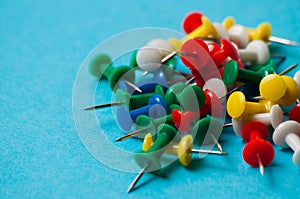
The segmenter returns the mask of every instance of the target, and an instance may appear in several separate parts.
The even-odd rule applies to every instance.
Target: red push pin
[[[209,53],[209,50],[207,45],[203,40],[199,39],[190,39],[185,42],[182,46],[180,52],[181,50],[181,54],[180,57],[182,61],[190,70],[192,74],[195,78],[197,85],[201,87],[202,88],[205,83],[205,81],[210,79],[213,78],[217,78],[221,79],[220,76],[221,78],[219,71]]]
[[[266,126],[262,123],[257,121],[253,121],[248,123],[243,127],[242,132],[242,136],[245,142],[247,142],[243,150],[243,158],[246,162],[248,164],[253,167],[259,167],[261,175],[265,174],[264,173],[264,166],[266,166],[270,164],[274,157],[274,149],[272,145],[268,142],[266,140],[268,136],[268,130]]]
[[[202,21],[201,19],[203,15],[202,13],[198,12],[192,12],[187,15],[183,21],[182,27],[185,33],[188,34],[192,32],[194,30],[202,25]]]
[[[221,117],[223,113],[223,110],[222,105],[219,99],[215,93],[208,89],[204,89],[205,98],[205,102],[202,108],[198,111],[197,112],[187,111],[183,113],[179,110],[175,109],[172,113],[172,117],[174,124],[179,131],[183,133],[188,133],[190,130],[190,126],[192,122],[193,121],[198,120],[208,114],[212,116],[213,117]]]
[[[234,60],[239,60],[239,56],[237,51],[236,49],[229,40],[223,38],[220,42],[221,44],[221,46],[219,50],[215,52],[212,56],[212,58],[214,61],[216,65],[216,66],[220,66],[228,57]]]
[[[299,103],[293,107],[290,111],[289,116],[289,120],[293,120],[299,122],[300,124],[300,103]]]

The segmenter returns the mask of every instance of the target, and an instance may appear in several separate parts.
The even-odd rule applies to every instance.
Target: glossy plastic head
[[[273,101],[277,101],[285,95],[287,88],[287,87],[284,80],[281,76],[275,74],[271,74],[264,77],[261,81],[259,87],[260,93],[263,98],[267,100]]]
[[[239,91],[235,91],[237,92],[233,92],[229,97],[227,103],[227,111],[229,115],[233,118],[237,118],[241,116],[244,112],[246,107],[246,101],[245,97],[243,93]]]
[[[246,142],[250,142],[251,134],[253,131],[258,132],[261,137],[261,139],[267,139],[268,135],[268,130],[265,124],[261,122],[257,121],[252,121],[250,122],[249,122],[243,127],[242,132],[242,136],[244,141]]]
[[[189,13],[184,19],[182,25],[182,27],[185,33],[188,34],[190,33],[197,28],[202,25],[202,22],[201,18],[203,15],[202,13],[198,12],[191,12],[193,13]]]
[[[99,54],[92,58],[92,59],[89,65],[89,70],[92,76],[102,79],[107,79],[103,74],[104,71],[111,63],[112,62],[110,57],[108,55],[104,54]]]
[[[286,87],[286,91],[283,97],[278,100],[277,103],[282,106],[289,106],[293,104],[297,99],[299,95],[299,90],[297,82],[292,78],[288,76],[282,76],[283,81],[284,80]]]
[[[202,89],[198,86],[194,85],[195,86],[188,86],[179,94],[178,99],[179,103],[183,108],[183,110],[188,111],[197,111],[201,108],[203,107],[205,100],[205,95]]]
[[[226,86],[230,86],[236,81],[239,74],[239,69],[237,61],[233,60],[231,60],[227,62],[224,68],[223,74],[222,77],[223,81]]]
[[[299,122],[300,124],[300,104],[298,104],[294,106],[290,111],[289,116],[289,120],[293,120]]]
[[[192,153],[191,153],[193,146],[193,141],[192,136],[188,135],[186,136],[184,136],[180,141],[178,149],[178,155],[180,163],[185,166],[189,166],[192,159]]]

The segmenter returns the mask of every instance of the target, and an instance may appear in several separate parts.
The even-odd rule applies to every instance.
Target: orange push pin
[[[227,103],[227,111],[230,116],[235,119],[236,118],[238,118],[244,114],[250,114],[263,113],[270,112],[269,108],[270,108],[269,104],[265,102],[247,102],[245,96],[242,92],[238,91],[234,91],[229,97]]]

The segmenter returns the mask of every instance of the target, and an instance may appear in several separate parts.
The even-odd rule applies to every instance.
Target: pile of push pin
[[[269,47],[271,41],[297,47],[295,42],[272,36],[270,23],[263,23],[255,29],[247,28],[234,22],[232,17],[227,18],[221,23],[211,23],[206,16],[198,12],[192,12],[183,20],[183,29],[187,35],[181,40],[171,38],[167,41],[162,39],[153,39],[144,47],[132,53],[131,59],[128,66],[113,67],[110,57],[104,54],[99,54],[92,59],[89,68],[92,75],[100,79],[107,79],[111,88],[115,93],[116,102],[89,107],[84,110],[91,110],[113,106],[117,106],[117,120],[121,129],[128,133],[124,136],[120,137],[116,141],[134,138],[142,140],[141,152],[136,153],[134,157],[136,162],[142,169],[128,188],[129,193],[140,178],[145,172],[154,173],[159,173],[161,168],[161,157],[166,154],[176,155],[183,166],[191,165],[192,153],[199,153],[225,155],[218,140],[223,128],[227,126],[232,126],[237,136],[242,137],[245,143],[242,155],[246,163],[253,167],[258,167],[263,176],[265,166],[269,165],[274,157],[274,148],[268,138],[273,137],[273,144],[283,147],[290,147],[294,152],[292,159],[295,166],[300,167],[300,106],[299,102],[300,86],[300,71],[295,72],[294,78],[284,75],[289,71],[297,67],[297,63],[277,75],[275,67],[283,62],[285,57],[272,56]],[[176,70],[177,61],[176,56],[178,56],[191,73],[185,73]],[[216,145],[220,150],[193,149],[193,144],[197,146]],[[231,117],[232,123],[222,124],[219,118],[226,116]],[[283,107],[292,107],[290,112],[284,112]],[[282,58],[276,65],[274,59]],[[153,77],[144,80],[149,73]],[[288,115],[288,121],[284,121],[284,115]],[[136,76],[136,71],[140,71],[140,77]],[[175,78],[180,75],[185,78]]]

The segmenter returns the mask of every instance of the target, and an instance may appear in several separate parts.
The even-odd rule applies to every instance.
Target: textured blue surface
[[[0,5],[0,102],[1,106],[0,117],[0,198],[97,198],[101,197],[118,198],[124,197],[133,198],[167,198],[199,197],[210,198],[251,198],[255,197],[270,198],[300,198],[300,171],[292,163],[292,152],[275,147],[275,158],[271,165],[265,169],[265,176],[260,175],[258,169],[251,168],[242,160],[241,153],[244,143],[236,137],[231,128],[226,129],[220,138],[224,149],[230,153],[227,157],[208,156],[203,159],[195,159],[187,170],[177,163],[168,168],[164,178],[145,174],[132,193],[126,194],[127,187],[134,178],[136,174],[117,171],[103,165],[92,156],[84,146],[79,137],[73,120],[72,103],[73,84],[81,64],[90,51],[101,42],[114,34],[134,28],[149,27],[161,27],[181,31],[181,21],[188,12],[199,9],[213,21],[221,21],[228,15],[234,16],[239,23],[254,27],[265,20],[272,23],[274,35],[292,39],[300,43],[300,4],[298,0],[288,1],[227,1],[191,1],[187,2],[170,0],[162,1],[97,1],[42,1],[9,1],[1,0]],[[287,59],[277,70],[281,71],[286,67],[300,61],[300,49],[275,45],[271,48],[273,53],[286,55]],[[96,113],[105,123],[103,129],[112,140],[119,136],[111,132],[114,128],[107,111]],[[117,154],[113,158],[122,163],[122,157]],[[125,146],[129,143],[118,143],[117,146]],[[102,103],[109,99],[103,95]],[[108,88],[108,84],[102,84]]]

